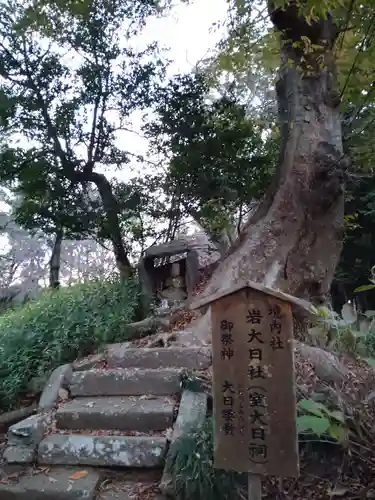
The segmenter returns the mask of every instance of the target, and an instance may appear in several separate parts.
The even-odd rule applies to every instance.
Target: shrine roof
[[[208,305],[224,297],[235,293],[245,289],[252,289],[277,298],[286,302],[289,302],[294,308],[302,310],[310,315],[314,316],[318,314],[318,311],[314,305],[307,301],[278,290],[270,288],[262,284],[248,280],[244,281],[240,281],[231,287],[221,289],[218,291],[200,299],[199,296],[194,299],[190,305],[190,309],[198,309]]]

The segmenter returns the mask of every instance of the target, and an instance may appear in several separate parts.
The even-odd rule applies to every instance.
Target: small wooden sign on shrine
[[[244,282],[231,289],[196,301],[191,305],[194,309],[211,305],[213,364],[213,390],[215,441],[215,451],[214,464],[216,468],[249,473],[249,500],[261,499],[261,476],[295,477],[299,475],[298,443],[296,425],[296,403],[294,361],[292,305],[302,308],[310,314],[316,313],[314,307],[307,302],[284,293],[270,289],[254,282]]]

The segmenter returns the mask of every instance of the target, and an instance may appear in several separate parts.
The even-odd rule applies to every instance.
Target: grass
[[[53,369],[64,363],[71,362],[78,357],[94,352],[105,343],[125,340],[127,336],[125,325],[135,318],[139,302],[138,285],[132,281],[122,283],[114,279],[103,281],[93,281],[55,291],[47,291],[38,299],[6,313],[0,317],[0,410],[4,411],[16,406],[18,401],[28,390],[33,379],[46,378]]]
[[[167,458],[166,466],[168,471],[173,479],[173,484],[177,500],[234,500],[242,498],[239,493],[240,486],[246,484],[247,476],[233,472],[220,470],[214,468],[214,447],[213,424],[212,418],[209,418],[198,432],[181,437],[172,443]]]

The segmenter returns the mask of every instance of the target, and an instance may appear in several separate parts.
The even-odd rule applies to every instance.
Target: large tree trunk
[[[119,213],[117,201],[113,195],[112,188],[106,177],[102,174],[91,172],[86,180],[93,182],[96,186],[100,194],[107,220],[109,237],[110,237],[116,261],[116,264],[120,274],[121,279],[127,279],[132,273],[132,267],[127,255],[123,241],[119,220]]]
[[[278,174],[267,196],[250,221],[240,241],[214,273],[203,294],[205,296],[232,285],[242,279],[249,279],[315,302],[323,302],[328,293],[331,281],[341,250],[342,241],[344,204],[343,174],[345,166],[343,155],[340,118],[334,80],[333,46],[337,31],[331,19],[308,23],[298,15],[293,1],[283,11],[270,9],[270,15],[275,27],[281,34],[281,61],[277,91],[282,139],[281,157]],[[310,38],[314,50],[307,55],[297,45],[304,47],[303,37]]]
[[[63,231],[57,228],[54,241],[52,249],[52,252],[50,260],[50,273],[49,284],[50,288],[54,289],[58,289],[60,284],[59,277],[60,273],[61,259],[61,250],[63,238]]]

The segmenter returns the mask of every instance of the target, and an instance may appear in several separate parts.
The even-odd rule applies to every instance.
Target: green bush
[[[214,448],[213,425],[212,418],[209,418],[198,432],[193,434],[181,437],[172,443],[167,458],[166,467],[173,480],[173,486],[178,500],[233,500],[243,498],[239,493],[246,484],[247,479],[247,475],[243,475],[233,472],[215,469],[214,466]]]
[[[77,357],[89,354],[105,343],[125,340],[127,336],[125,325],[134,319],[139,302],[138,285],[132,281],[122,283],[114,279],[105,281],[92,281],[55,291],[46,291],[39,299],[0,316],[0,409],[4,411],[17,404],[18,400],[29,389],[31,379],[41,378],[61,364],[73,361]]]

